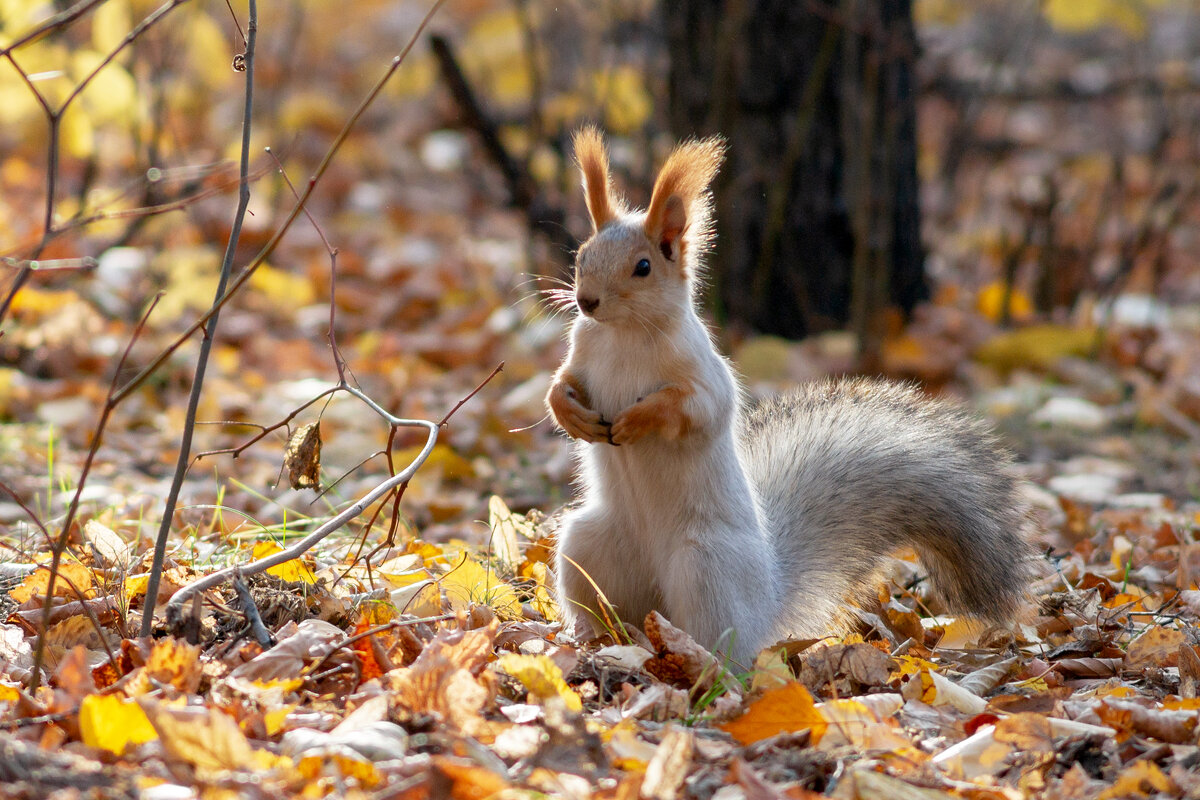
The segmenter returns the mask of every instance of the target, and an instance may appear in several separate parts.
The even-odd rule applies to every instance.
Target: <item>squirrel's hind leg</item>
[[[559,533],[555,564],[558,602],[562,617],[569,630],[575,623],[577,635],[583,637],[611,632],[606,629],[625,621],[640,627],[648,611],[661,606],[656,585],[648,569],[645,554],[623,534],[621,525],[599,509],[585,507],[568,515]]]
[[[702,539],[693,539],[674,553],[662,577],[663,612],[673,624],[686,630],[701,644],[717,653],[728,655],[736,672],[752,669],[758,652],[778,638],[777,624],[783,614],[775,560],[766,543],[732,535],[719,535],[714,531],[707,531]]]

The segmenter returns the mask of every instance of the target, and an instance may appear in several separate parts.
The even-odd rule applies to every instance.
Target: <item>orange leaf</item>
[[[72,586],[87,597],[93,583],[92,571],[78,563],[60,563],[58,571],[59,577],[66,579],[55,581],[55,595],[78,599]],[[46,567],[41,567],[25,578],[22,583],[9,592],[9,596],[18,603],[24,604],[34,597],[44,597],[49,582],[50,570]]]
[[[760,698],[750,705],[743,716],[721,727],[741,743],[747,745],[781,733],[811,729],[814,744],[819,740],[827,725],[825,719],[815,707],[814,699],[802,683],[792,682],[783,687],[765,692]]]

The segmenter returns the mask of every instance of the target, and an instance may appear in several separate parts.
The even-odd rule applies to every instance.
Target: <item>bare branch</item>
[[[213,310],[205,326],[188,403],[176,468],[165,505],[156,541],[146,594],[140,636],[147,637],[151,636],[158,589],[176,504],[191,460],[191,447],[199,404],[208,362],[219,319],[219,308],[216,304],[225,293],[250,198],[248,183],[253,102],[254,59],[258,25],[256,0],[249,0],[248,39],[243,61],[245,68],[245,92],[239,174],[240,180],[239,199],[221,267]]]

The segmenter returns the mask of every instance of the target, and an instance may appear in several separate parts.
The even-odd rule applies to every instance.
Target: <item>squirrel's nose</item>
[[[593,298],[582,296],[577,296],[577,304],[584,313],[589,315],[593,313],[600,304],[600,300],[597,298]]]

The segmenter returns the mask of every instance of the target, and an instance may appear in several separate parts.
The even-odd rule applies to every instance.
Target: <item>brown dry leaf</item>
[[[856,800],[951,800],[957,796],[935,789],[916,786],[900,779],[869,769],[856,769],[851,776]]]
[[[131,561],[135,543],[128,543],[112,530],[93,518],[87,521],[83,529],[83,536],[98,557],[103,566],[112,567],[122,570],[128,569]]]
[[[1147,707],[1131,700],[1123,700],[1109,697],[1095,711],[1103,722],[1122,731],[1138,734],[1172,744],[1194,744],[1198,719],[1196,710],[1170,710]]]
[[[500,726],[483,718],[482,712],[491,703],[492,693],[477,678],[490,657],[498,626],[494,621],[489,627],[468,631],[441,631],[436,639],[423,650],[411,667],[396,669],[384,676],[385,683],[396,703],[410,712],[434,715],[451,727],[481,740],[491,740]]]
[[[234,669],[231,673],[232,677],[263,681],[292,678],[299,676],[307,663],[325,655],[333,644],[346,638],[345,632],[330,623],[315,619],[307,619],[297,625],[289,624],[279,631],[280,640],[276,646]]]
[[[320,458],[322,441],[320,434],[320,421],[299,426],[292,434],[285,448],[284,465],[288,471],[290,485],[294,490],[319,488],[320,483]]]
[[[653,800],[675,800],[690,768],[693,750],[693,742],[691,733],[676,726],[672,726],[667,729],[646,768],[641,790],[641,797]]]
[[[183,693],[194,694],[198,690],[202,676],[199,646],[188,644],[185,640],[171,638],[156,641],[148,657],[143,672],[146,678],[152,679],[152,686],[169,685]]]
[[[1197,697],[1200,689],[1200,655],[1197,651],[1197,647],[1189,644],[1180,645],[1178,653],[1178,658],[1180,678],[1180,697],[1192,699]]]
[[[1070,659],[1061,659],[1053,662],[1056,669],[1070,676],[1085,678],[1107,678],[1119,675],[1124,663],[1124,658],[1074,658]]]
[[[91,673],[91,668],[88,662],[88,651],[81,645],[73,648],[58,664],[55,674],[55,684],[59,690],[67,695],[72,705],[79,703],[85,696],[95,692],[96,688]]]
[[[800,679],[812,692],[825,691],[834,686],[840,693],[858,694],[861,689],[881,686],[888,682],[890,659],[889,655],[870,644],[861,641],[845,644],[833,644],[826,647],[812,648],[801,657]]]
[[[68,649],[78,646],[83,646],[90,650],[100,650],[104,649],[104,643],[94,624],[86,615],[81,614],[76,616],[69,617],[53,625],[46,633],[46,645]]]
[[[819,740],[827,725],[826,720],[816,708],[814,699],[805,686],[797,681],[781,688],[768,691],[748,706],[746,713],[739,718],[720,726],[742,744],[747,745],[778,734],[796,732],[807,729],[811,731],[814,744]]]
[[[727,673],[710,651],[696,643],[689,634],[673,625],[655,610],[647,615],[644,624],[646,634],[655,650],[655,655],[642,666],[645,671],[666,683],[685,688],[695,687],[701,691],[706,691],[720,678],[728,690],[737,692],[738,682]]]
[[[1000,719],[997,723],[993,735],[996,741],[1006,743],[1023,752],[1054,752],[1054,734],[1049,721],[1045,716],[1036,713],[1024,712]]]
[[[730,767],[730,778],[741,788],[746,800],[783,800],[790,797],[805,800],[822,796],[802,789],[794,788],[789,790],[786,794],[765,781],[747,762],[740,758],[734,758]]]
[[[1179,648],[1186,643],[1186,636],[1181,630],[1159,626],[1152,626],[1129,644],[1126,652],[1125,665],[1126,669],[1139,669],[1149,666],[1162,668],[1179,666]]]
[[[263,766],[261,758],[257,756],[235,721],[223,712],[211,707],[175,707],[151,701],[139,701],[168,754],[191,765],[201,772],[212,772],[226,770],[252,770]]]

